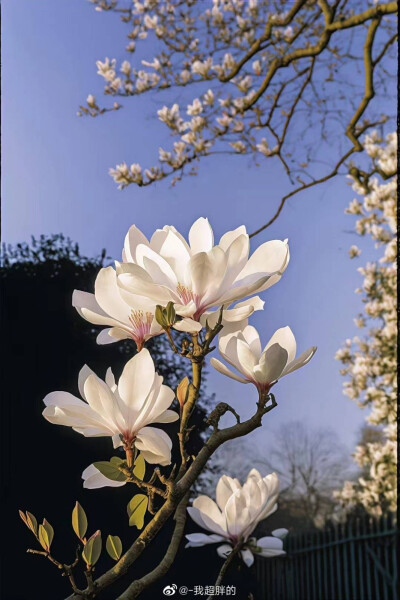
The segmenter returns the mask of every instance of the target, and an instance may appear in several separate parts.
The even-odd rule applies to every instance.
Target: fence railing
[[[368,517],[360,519],[350,520],[346,523],[327,527],[322,531],[287,536],[285,543],[286,556],[269,559],[256,559],[256,566],[259,594],[258,600],[398,600],[396,551],[397,541],[397,529],[393,516],[389,516],[376,519]]]

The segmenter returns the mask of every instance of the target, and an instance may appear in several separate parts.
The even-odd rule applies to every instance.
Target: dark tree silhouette
[[[71,304],[72,291],[76,288],[92,292],[97,271],[108,262],[105,250],[95,258],[82,257],[77,246],[59,234],[12,247],[3,247],[1,258],[1,279],[2,287],[1,320],[4,355],[1,364],[2,413],[3,539],[7,539],[7,551],[4,558],[1,596],[9,600],[54,600],[55,589],[61,599],[71,591],[67,579],[64,588],[56,567],[39,556],[25,554],[25,548],[36,547],[35,541],[19,518],[18,509],[29,510],[39,519],[46,517],[55,529],[54,548],[63,561],[73,562],[77,544],[71,525],[71,511],[77,499],[88,514],[89,534],[100,528],[105,539],[108,534],[119,535],[126,549],[136,536],[136,529],[128,527],[126,504],[137,491],[133,484],[115,489],[84,490],[80,473],[95,460],[107,460],[114,454],[108,438],[85,438],[68,428],[53,426],[42,417],[44,395],[55,390],[65,390],[78,395],[77,380],[79,370],[86,362],[102,378],[110,365],[118,378],[125,363],[135,350],[133,341],[97,347],[95,340],[98,330],[79,316]],[[178,365],[164,340],[160,337],[154,339],[149,348],[166,383],[174,389],[185,374],[185,365]],[[135,565],[135,574],[157,564],[164,554],[173,528],[172,523],[159,534],[151,552]],[[191,436],[192,452],[198,452],[202,444],[201,433],[204,428],[205,407],[211,399],[203,397],[194,417],[195,429]],[[181,573],[193,573],[194,569],[185,569],[184,560],[191,561],[193,555],[181,550],[176,562]],[[98,564],[99,571],[109,568],[111,560],[105,554]],[[173,439],[177,432],[176,424],[168,424],[168,432]],[[160,592],[166,583],[161,579],[152,593]],[[171,570],[167,580],[178,579],[177,571]],[[112,593],[113,599],[119,590],[116,585]],[[126,580],[122,580],[121,592],[126,586]],[[189,584],[189,575],[182,583]]]

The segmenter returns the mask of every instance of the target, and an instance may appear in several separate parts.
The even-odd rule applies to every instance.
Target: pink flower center
[[[194,293],[191,289],[185,286],[180,283],[178,283],[176,290],[181,300],[183,305],[186,305],[193,301],[196,307],[196,310],[192,317],[194,320],[198,320],[205,310],[201,305],[201,299],[199,295]]]
[[[139,351],[142,347],[147,335],[149,335],[153,319],[153,314],[149,312],[144,313],[144,310],[131,310],[131,313],[129,317],[129,320],[132,326],[131,336],[138,346]]]

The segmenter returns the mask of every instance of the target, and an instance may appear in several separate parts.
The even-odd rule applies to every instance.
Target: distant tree
[[[274,160],[274,167],[280,168],[290,187],[282,198],[277,198],[275,212],[253,235],[269,226],[279,215],[287,199],[347,171],[345,166],[350,157],[363,149],[362,136],[372,127],[392,128],[395,118],[395,103],[389,100],[396,81],[395,56],[397,3],[360,0],[212,0],[145,0],[126,3],[118,0],[91,0],[98,11],[119,14],[128,29],[126,51],[134,60],[124,60],[118,65],[116,59],[97,61],[98,72],[105,80],[105,94],[119,100],[103,108],[92,93],[77,114],[95,116],[121,108],[121,100],[133,96],[162,92],[168,104],[158,110],[158,117],[169,129],[174,139],[172,149],[159,148],[159,163],[144,169],[134,156],[109,171],[121,189],[130,185],[146,186],[168,177],[175,183],[185,174],[195,175],[197,163],[218,154],[250,156],[256,164]]]

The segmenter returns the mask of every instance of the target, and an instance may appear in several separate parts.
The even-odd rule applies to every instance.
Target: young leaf
[[[137,494],[132,498],[128,504],[127,509],[129,520],[129,526],[135,526],[139,529],[142,529],[144,524],[144,517],[147,509],[148,499],[146,495],[142,494]]]
[[[72,513],[72,526],[74,531],[79,539],[82,541],[86,533],[88,524],[86,515],[84,510],[80,504],[77,501]]]
[[[101,532],[102,531],[98,530],[88,539],[82,553],[82,557],[86,563],[89,568],[96,564],[100,556],[102,547]]]
[[[165,310],[166,314],[166,317],[168,325],[170,326],[174,324],[176,319],[176,313],[174,308],[174,304],[171,300],[167,305]]]
[[[23,511],[19,510],[19,514],[21,518],[27,527],[36,535],[37,535],[38,526],[37,525],[37,521],[34,515],[26,510],[26,515]]]
[[[28,525],[31,530],[36,534],[38,529],[37,521],[34,515],[28,511],[26,513]]]
[[[145,473],[145,461],[142,455],[140,454],[139,454],[134,463],[133,475],[137,477],[138,479],[143,480]]]
[[[160,305],[156,305],[155,316],[156,320],[164,329],[168,327],[168,324],[165,316],[163,307]]]
[[[187,394],[189,385],[189,380],[187,376],[179,383],[179,384],[176,391],[176,395],[179,403],[182,408],[185,403],[187,398]]]
[[[106,549],[111,558],[116,561],[119,560],[120,557],[122,553],[122,543],[119,537],[117,536],[108,535],[106,543]]]
[[[38,535],[39,541],[42,547],[49,553],[51,545],[54,535],[54,531],[51,525],[44,518],[43,524],[39,524]]]
[[[119,470],[114,459],[118,459],[118,457],[113,457],[112,462],[105,461],[101,461],[93,463],[94,467],[98,469],[104,476],[111,480],[118,481],[125,481],[126,479],[125,475]]]

